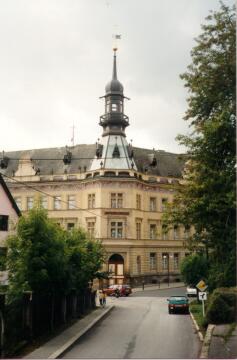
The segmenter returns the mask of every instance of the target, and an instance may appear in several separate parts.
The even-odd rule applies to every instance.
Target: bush
[[[206,317],[208,323],[220,324],[225,323],[230,323],[236,321],[236,312],[237,294],[237,290],[234,288],[219,288],[214,291],[210,297],[207,308]]]

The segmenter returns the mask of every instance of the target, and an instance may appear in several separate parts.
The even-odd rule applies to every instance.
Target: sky
[[[201,26],[210,10],[216,10],[220,6],[218,0],[20,0],[0,0],[0,151],[4,151],[56,147],[72,145],[73,123],[74,125],[74,144],[93,144],[101,137],[102,129],[99,125],[99,117],[104,113],[104,100],[98,97],[105,95],[105,86],[112,76],[113,45],[112,34],[122,34],[118,44],[117,64],[118,78],[124,87],[124,94],[131,99],[125,102],[125,114],[129,116],[130,126],[126,129],[127,141],[132,140],[134,146],[179,153],[185,151],[175,139],[178,134],[185,134],[189,132],[188,124],[183,118],[187,105],[187,91],[179,75],[187,70],[187,66],[191,63],[190,51],[195,44],[194,38],[201,34]],[[224,0],[225,4],[232,5],[234,0]]]

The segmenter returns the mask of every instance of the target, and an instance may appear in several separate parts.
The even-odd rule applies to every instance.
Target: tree
[[[187,72],[181,75],[189,91],[188,106],[185,117],[190,123],[192,133],[187,136],[178,136],[179,142],[187,147],[186,165],[184,171],[185,185],[179,188],[173,204],[167,211],[164,218],[167,225],[178,223],[186,226],[192,224],[195,229],[195,234],[189,239],[188,246],[193,250],[204,247],[209,258],[210,270],[210,286],[229,286],[235,284],[235,202],[236,195],[235,190],[235,142],[236,120],[235,112],[236,108],[236,71],[235,66],[236,62],[235,23],[235,7],[230,8],[221,3],[220,11],[212,12],[207,18],[207,23],[202,26],[203,33],[196,39],[197,44],[191,52],[192,62]]]
[[[8,248],[7,262],[9,271],[9,293],[16,296],[24,291],[28,290],[40,293],[51,293],[64,292],[67,283],[66,272],[66,265],[64,253],[64,244],[62,235],[59,226],[51,220],[47,218],[47,214],[45,210],[38,208],[31,210],[27,216],[22,216],[19,220],[17,228],[17,234],[8,238],[7,242]]]
[[[64,231],[65,245],[65,250],[67,261],[67,278],[70,279],[70,289],[79,290],[79,291],[84,289],[88,286],[88,282],[92,280],[97,277],[98,272],[102,266],[105,258],[105,252],[101,242],[94,239],[88,239],[88,235],[82,228],[72,230],[71,232]]]
[[[88,234],[82,229],[75,229],[71,232],[64,230],[53,221],[47,217],[47,212],[43,209],[38,207],[29,211],[28,215],[22,216],[19,220],[16,235],[12,236],[8,238],[8,248],[7,261],[9,272],[9,295],[15,297],[25,291],[32,291],[43,294],[50,293],[55,295],[59,293],[64,294],[68,293],[72,290],[80,291],[88,287],[88,282],[95,278],[103,263],[105,253],[102,244],[94,239],[90,239]]]
[[[206,257],[202,255],[198,254],[193,254],[195,255],[190,255],[184,258],[182,262],[181,263],[181,272],[183,279],[186,284],[190,284],[195,285],[202,279],[204,280],[207,278],[208,270],[208,265]]]

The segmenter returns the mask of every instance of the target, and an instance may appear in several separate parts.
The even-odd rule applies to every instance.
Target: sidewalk
[[[207,348],[206,353],[203,353],[202,358],[217,359],[223,358],[224,359],[237,359],[237,325],[234,330],[231,328],[230,324],[225,324],[223,325],[213,325],[212,334],[210,334],[209,339],[205,337],[204,342],[204,347],[206,341]]]
[[[144,290],[143,290],[142,286],[134,288],[132,288],[132,292],[134,293],[138,291],[143,291],[158,290],[166,290],[172,288],[176,288],[185,287],[185,284],[182,282],[173,282],[175,283],[170,283],[168,287],[168,283],[152,284],[145,284],[144,286]]]
[[[113,309],[114,305],[108,305],[104,308],[99,307],[83,318],[79,320],[74,324],[60,334],[44,344],[37,349],[23,358],[32,359],[56,359],[75,343],[78,339],[90,329],[101,319],[108,313]]]

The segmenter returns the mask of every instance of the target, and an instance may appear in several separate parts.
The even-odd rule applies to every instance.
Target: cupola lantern
[[[125,136],[124,129],[129,125],[129,121],[128,117],[124,113],[124,101],[125,97],[123,94],[123,86],[117,78],[117,73],[116,54],[117,48],[114,48],[113,68],[112,75],[112,80],[106,85],[105,90],[106,94],[102,97],[105,99],[105,113],[100,118],[100,124],[103,128],[103,132],[102,136],[111,135],[120,135]]]

